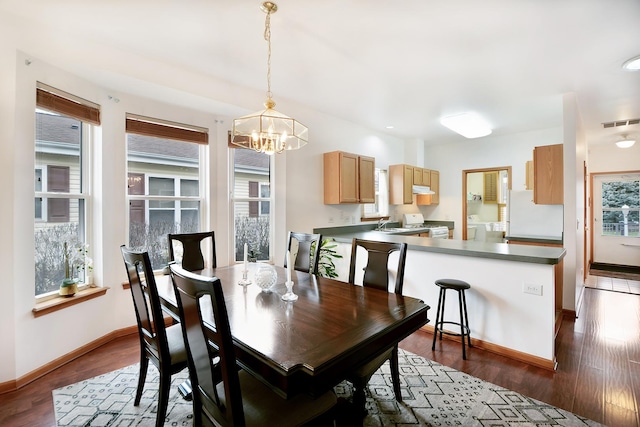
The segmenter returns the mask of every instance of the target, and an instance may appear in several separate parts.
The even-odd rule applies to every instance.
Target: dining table
[[[359,366],[371,360],[427,323],[429,306],[421,300],[295,270],[289,272],[294,283],[293,291],[299,298],[295,301],[284,301],[281,296],[286,293],[287,269],[273,265],[277,276],[275,283],[267,293],[255,284],[255,273],[262,263],[248,263],[247,277],[252,283],[245,285],[239,284],[243,276],[244,264],[237,264],[194,272],[203,276],[219,278],[222,284],[237,361],[241,368],[247,370],[285,399],[303,393],[318,396],[337,385]],[[176,298],[170,275],[155,277],[162,305],[169,314],[179,320]],[[205,328],[214,328],[210,305],[206,308],[207,301],[203,301],[201,307]]]

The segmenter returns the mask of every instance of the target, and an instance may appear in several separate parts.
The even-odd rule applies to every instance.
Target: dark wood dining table
[[[244,286],[238,284],[242,276],[243,264],[204,270],[197,273],[207,277],[215,276],[221,280],[238,362],[241,366],[263,381],[285,399],[303,392],[316,396],[336,386],[356,367],[367,362],[412,333],[428,322],[427,313],[429,306],[418,299],[351,284],[298,271],[292,271],[293,291],[300,297],[294,302],[283,301],[281,297],[285,292],[286,269],[275,266],[278,278],[270,293],[265,293],[254,283]],[[169,275],[155,278],[163,305],[172,315],[177,316],[177,304]],[[252,279],[259,264],[249,263],[248,279]]]

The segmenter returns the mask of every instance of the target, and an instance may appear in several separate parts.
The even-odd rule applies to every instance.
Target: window
[[[248,245],[249,251],[253,253],[258,260],[269,260],[271,256],[272,239],[270,226],[271,222],[270,214],[271,198],[271,156],[248,149],[240,148],[230,148],[233,174],[233,191],[231,204],[233,208],[235,261],[242,261],[244,256],[244,242]]]
[[[128,114],[126,127],[127,131],[127,160],[129,216],[129,246],[134,249],[148,251],[153,269],[160,269],[167,265],[169,259],[167,234],[197,232],[202,230],[202,196],[204,192],[200,185],[205,182],[201,178],[203,151],[208,141],[208,135],[205,129]]]
[[[66,275],[83,283],[88,281],[85,271],[77,268],[81,260],[70,257],[67,271],[63,247],[73,248],[90,243],[87,238],[90,221],[89,200],[89,154],[94,125],[99,125],[99,111],[98,106],[90,102],[42,84],[38,84],[35,117],[34,230],[35,254],[34,260],[35,276],[35,296],[44,297],[56,293]]]
[[[362,218],[377,218],[389,216],[388,187],[387,171],[376,168],[375,171],[375,203],[365,204],[362,205]]]
[[[640,237],[639,229],[640,213],[640,181],[636,179],[630,178],[629,179],[614,181],[607,181],[602,183],[602,222],[601,235],[606,236],[613,236]]]

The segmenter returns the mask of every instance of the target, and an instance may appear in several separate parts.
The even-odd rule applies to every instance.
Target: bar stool
[[[468,346],[472,347],[470,339],[470,332],[465,295],[465,290],[471,287],[467,282],[455,279],[439,279],[434,282],[440,289],[436,319],[434,326],[434,335],[432,347],[432,351],[434,351],[438,333],[440,333],[440,341],[443,334],[461,337],[463,359],[466,360],[465,335],[467,338]],[[446,293],[449,289],[457,291],[458,295],[460,316],[460,322],[444,321],[444,313]],[[456,325],[460,326],[460,334],[444,330],[444,324]]]

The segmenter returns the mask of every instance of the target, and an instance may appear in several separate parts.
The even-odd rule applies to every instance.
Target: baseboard
[[[2,394],[14,391],[28,384],[62,366],[95,349],[117,338],[133,334],[138,334],[137,326],[131,326],[111,332],[48,363],[14,380],[8,381],[0,384],[0,394]]]
[[[555,360],[550,360],[515,350],[474,338],[471,338],[472,345],[483,350],[491,352],[500,355],[532,365],[553,371],[556,369],[556,364]],[[433,334],[434,330],[433,326],[425,325],[420,329]],[[460,338],[443,334],[444,339],[456,340],[460,341]]]

